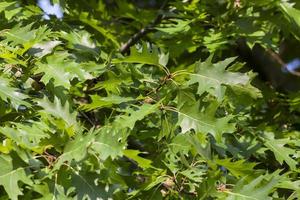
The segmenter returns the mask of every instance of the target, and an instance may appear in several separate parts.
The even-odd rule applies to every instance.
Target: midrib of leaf
[[[167,146],[181,147],[183,148],[187,146],[176,144],[172,143]]]
[[[59,158],[63,156],[66,156],[73,153],[74,152],[75,152],[79,149],[83,147],[79,145],[78,144],[75,148],[75,149],[72,150],[62,154]],[[87,150],[91,144],[88,144],[86,148]],[[91,141],[90,143],[92,143]]]
[[[214,125],[206,123],[206,122],[201,121],[186,114],[181,112],[178,110],[169,109],[172,111],[174,111],[185,116],[198,122],[205,125],[209,126],[213,128],[214,126]]]
[[[181,91],[183,94],[189,98],[190,98],[191,101],[194,101],[194,97],[191,95],[190,94],[190,93],[183,91]]]
[[[222,82],[217,79],[207,76],[202,75],[200,74],[186,73],[184,74],[189,74],[189,75],[202,77],[202,78],[211,80],[215,82],[216,82],[221,85],[222,84],[229,85],[227,84]],[[245,88],[240,84],[235,84],[234,86],[236,87],[243,88]]]
[[[66,72],[63,68],[57,67],[55,67],[51,64],[49,64],[48,67],[53,70],[55,75],[61,78],[63,79],[61,80],[65,80],[65,76],[70,74],[68,73],[70,72]]]
[[[208,187],[209,188],[205,191],[204,195],[199,199],[201,200],[205,198],[205,196],[206,198],[209,193],[209,191],[213,190],[214,188],[215,187],[212,186]]]
[[[222,82],[221,82],[217,79],[210,77],[199,74],[187,73],[194,76],[197,76],[207,79],[217,82],[218,84],[222,84]]]
[[[10,188],[13,188],[12,178],[10,176],[9,183]]]
[[[11,36],[16,38],[25,42],[28,42],[28,40],[26,40],[14,34],[9,33],[11,32],[7,32],[5,33]]]
[[[31,136],[38,137],[36,138],[41,138],[45,137],[45,136],[38,133],[31,133],[33,132],[30,133],[26,132],[26,135]],[[23,136],[25,136],[24,134]]]
[[[24,100],[22,99],[19,97],[18,98],[19,94],[21,96],[24,94],[14,91],[12,92],[16,95],[14,96],[7,92],[2,90],[1,93],[3,93],[7,96],[8,96],[10,100],[15,99],[20,99],[18,100],[22,102]]]
[[[10,172],[3,175],[0,175],[0,179],[1,178],[5,177],[14,173],[17,173],[17,171],[27,168],[28,167],[20,167],[16,169],[11,171]]]
[[[258,198],[248,196],[238,193],[228,191],[224,191],[224,193],[230,194],[236,196],[242,197],[248,199],[256,200],[260,200],[261,199],[256,199]]]
[[[75,169],[70,166],[67,166],[71,168],[75,175],[81,178],[89,187],[92,191],[96,193],[97,191],[93,189],[93,188],[82,176],[78,173],[77,172]]]
[[[95,141],[92,143],[100,145],[104,145],[104,146],[108,147],[108,148],[113,150],[114,148],[107,144],[100,142]]]
[[[53,168],[56,170],[60,167],[60,166],[65,164],[64,162],[69,159],[69,154],[72,160],[73,158],[74,160],[74,156],[72,156],[72,153],[76,153],[78,150],[81,151],[79,150],[83,147],[81,145],[77,145],[77,146],[73,148],[69,151],[65,152],[59,156],[55,163],[56,167]],[[87,152],[92,143],[92,141],[90,141],[89,142],[82,144],[86,146],[85,148]],[[82,153],[84,152],[80,152],[81,153]],[[61,161],[62,159],[62,163]],[[84,153],[85,154],[85,151]]]

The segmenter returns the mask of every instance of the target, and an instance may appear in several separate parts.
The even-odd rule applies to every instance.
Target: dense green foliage
[[[88,0],[81,1],[53,0],[63,6],[64,16],[61,20],[52,15],[50,21],[42,18],[43,12],[33,0],[1,0],[0,8],[0,199],[92,199],[236,199],[300,199],[299,163],[300,159],[300,140],[299,119],[300,92],[279,92],[259,78],[238,56],[235,50],[236,41],[243,36],[250,47],[257,43],[278,53],[281,41],[293,38],[296,42],[300,37],[300,5],[299,1],[261,0],[189,0],[160,1]],[[145,32],[133,41],[129,52],[123,45],[144,27]],[[271,73],[275,66],[267,66]]]

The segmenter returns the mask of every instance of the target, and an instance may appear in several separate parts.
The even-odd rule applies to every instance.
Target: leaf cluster
[[[32,1],[7,0],[0,3],[0,199],[7,199],[156,199],[300,199],[299,162],[300,158],[299,109],[299,92],[289,93],[280,93],[258,78],[254,72],[239,58],[235,49],[238,38],[245,38],[249,46],[259,43],[264,47],[279,51],[280,42],[292,38],[299,41],[300,27],[300,5],[297,1],[261,0],[221,1],[200,0],[182,1],[158,1],[88,0],[84,1],[56,0],[52,2],[61,5],[65,15],[61,20],[52,15],[50,20],[43,19],[43,11]],[[122,46],[135,37],[143,37],[124,54],[119,53]]]

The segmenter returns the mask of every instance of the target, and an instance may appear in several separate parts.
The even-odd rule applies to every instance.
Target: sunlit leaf
[[[60,53],[52,55],[47,57],[47,62],[45,63],[40,63],[38,64],[38,68],[35,73],[43,73],[43,75],[41,81],[45,84],[50,83],[48,82],[52,80],[55,86],[63,86],[68,89],[72,86],[71,85],[70,81],[74,79],[74,78],[78,78],[80,80],[92,79],[92,75],[85,71],[85,70],[80,64],[70,60],[70,56],[68,53],[64,52],[65,53]],[[68,61],[68,65],[64,64]]]
[[[211,133],[219,143],[222,141],[222,134],[227,132],[228,133],[232,133],[235,129],[235,124],[229,121],[234,117],[229,115],[221,118],[215,118],[215,112],[218,106],[217,102],[212,103],[205,111],[200,111],[200,103],[193,100],[189,100],[185,93],[182,92],[180,98],[180,106],[178,110],[179,117],[178,124],[181,128],[182,134],[193,129],[197,134],[198,132],[206,134]]]
[[[296,168],[297,162],[292,158],[289,156],[295,154],[295,150],[292,149],[283,145],[286,145],[289,141],[289,139],[272,139],[270,138],[269,140],[268,138],[264,144],[273,152],[275,156],[277,161],[282,165],[284,160],[289,166],[292,170],[295,170]]]
[[[30,104],[27,102],[23,100],[29,97],[28,96],[18,91],[18,89],[10,86],[11,85],[8,79],[2,76],[0,76],[0,98],[5,101],[9,101],[12,105],[13,107],[17,109],[19,107],[17,106],[23,105],[29,107],[30,107]]]
[[[0,158],[1,167],[0,178],[0,185],[2,185],[7,193],[10,199],[14,200],[18,200],[18,196],[23,194],[18,185],[19,182],[22,182],[28,185],[32,185],[33,183],[26,173],[24,168],[22,167],[18,167],[14,166],[14,162],[12,158],[8,155],[1,155]]]
[[[226,88],[225,86],[231,86],[229,85],[235,86],[242,87],[248,83],[250,79],[247,75],[237,72],[230,72],[225,69],[237,58],[227,58],[226,60],[213,64],[211,60],[212,56],[204,62],[196,62],[195,67],[195,73],[190,75],[190,79],[187,85],[191,85],[197,83],[198,87],[197,93],[200,95],[206,92],[210,93],[211,95],[216,96],[220,100],[223,98]]]

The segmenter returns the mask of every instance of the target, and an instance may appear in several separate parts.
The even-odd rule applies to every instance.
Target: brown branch
[[[272,58],[283,67],[284,65],[285,67],[285,62],[283,61],[279,55],[270,49],[268,49],[266,50],[270,57]]]
[[[247,45],[246,37],[245,38],[237,40],[237,53],[254,71],[258,73],[261,80],[265,81],[278,91],[295,91],[299,90],[300,80],[298,76],[297,72],[293,72],[289,71],[290,74],[285,73],[282,69],[286,66],[285,62],[283,60],[280,55],[270,49],[266,49],[262,46],[258,44],[255,44],[252,49]]]
[[[140,39],[150,32],[154,30],[153,28],[157,25],[163,20],[165,16],[162,13],[162,12],[166,6],[168,0],[165,0],[160,9],[159,8],[159,13],[153,22],[148,25],[140,30],[131,37],[125,44],[121,46],[120,51],[123,55],[124,54],[129,51],[130,47],[137,43]]]

